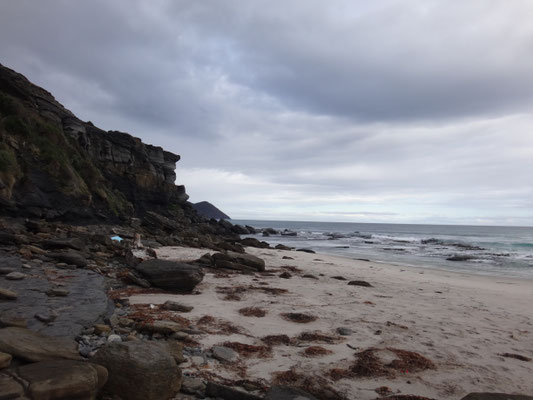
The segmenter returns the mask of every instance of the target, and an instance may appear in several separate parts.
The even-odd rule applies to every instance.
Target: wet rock
[[[16,372],[21,378],[29,383],[28,392],[32,399],[67,399],[90,400],[94,399],[97,393],[104,385],[108,377],[107,370],[101,366],[85,362],[65,360],[56,360],[52,361],[44,361],[19,367]]]
[[[26,278],[27,275],[23,273],[15,271],[16,272],[11,272],[6,275],[5,276],[6,279],[11,280],[21,280],[25,278]]]
[[[293,387],[283,386],[272,386],[265,394],[264,400],[317,400],[315,397],[299,389]]]
[[[53,288],[46,291],[46,295],[50,297],[65,297],[69,295],[70,291],[64,288]]]
[[[318,280],[319,278],[312,274],[305,274],[301,276],[304,278],[306,278]]]
[[[185,359],[183,355],[183,347],[184,347],[183,343],[178,342],[173,340],[169,340],[167,341],[163,341],[158,343],[164,350],[172,356],[177,364],[184,363]]]
[[[16,271],[14,268],[8,267],[0,267],[0,275],[6,275]]]
[[[290,236],[294,237],[297,236],[297,232],[293,231],[291,231],[286,229],[280,233],[283,236]]]
[[[23,394],[24,396],[24,389],[20,383],[12,377],[4,374],[0,374],[0,399],[4,400],[5,399],[24,399]]]
[[[65,252],[53,252],[47,253],[47,256],[55,260],[76,266],[82,268],[86,267],[88,263],[83,253],[73,250]]]
[[[194,307],[181,303],[169,300],[163,304],[162,308],[166,310],[168,310],[180,312],[188,312],[192,311]]]
[[[461,261],[468,261],[474,259],[475,259],[475,257],[470,255],[454,255],[447,258],[446,259],[446,260],[451,261],[456,261],[454,262]]]
[[[10,363],[11,363],[12,357],[11,355],[6,353],[0,352],[0,369],[3,369],[9,367]]]
[[[294,258],[289,256],[283,256],[282,259],[290,260],[294,260]]]
[[[288,272],[286,271],[282,273],[278,276],[281,278],[285,279],[289,279],[293,276]]]
[[[59,338],[47,336],[37,332],[34,332],[28,329],[16,327],[0,328],[0,351],[29,362],[36,362],[48,360],[64,359],[79,360],[80,358],[77,349],[77,343],[73,340],[65,338]]]
[[[287,251],[292,250],[292,248],[282,244],[279,244],[275,246],[275,249],[281,250],[285,250]],[[290,256],[289,259],[291,259]]]
[[[296,251],[304,252],[306,253],[315,254],[316,252],[310,249],[304,248],[300,248],[302,249],[297,249]]]
[[[238,353],[237,353],[232,349],[227,347],[221,346],[213,346],[211,350],[214,358],[222,362],[225,362],[230,363],[236,361],[238,358]]]
[[[107,337],[107,342],[110,343],[118,342],[122,342],[122,337],[116,334],[112,334]]]
[[[139,276],[135,273],[133,271],[129,271],[127,276],[130,281],[134,284],[144,288],[148,288],[152,285],[145,279]]]
[[[182,380],[181,392],[188,394],[198,394],[202,395],[206,389],[206,385],[201,378],[192,377],[184,376]]]
[[[63,249],[84,250],[85,248],[85,243],[81,239],[77,238],[58,238],[54,239],[46,240],[42,244],[45,249]]]
[[[42,322],[46,323],[50,323],[54,321],[57,317],[57,314],[53,313],[46,313],[48,314],[42,313],[37,313],[33,316],[37,319]]]
[[[129,341],[131,342],[114,343],[110,344],[98,351],[92,361],[105,367],[109,372],[109,379],[103,390],[125,399],[134,400],[160,400],[172,398],[179,390],[181,385],[181,372],[172,356],[155,343],[139,341]]]
[[[6,315],[0,315],[0,328],[9,327],[14,326],[12,327],[16,327],[27,328],[27,320],[24,318]]]
[[[212,382],[208,382],[206,389],[206,395],[210,397],[221,398],[227,400],[260,400],[263,398],[258,396],[250,394],[234,388],[220,384]]]
[[[7,300],[16,300],[18,295],[17,294],[17,293],[11,290],[3,288],[0,288],[0,299]]]
[[[339,335],[344,336],[349,336],[353,334],[353,330],[349,328],[345,327],[338,327],[336,330]]]
[[[461,400],[533,400],[533,396],[516,394],[492,393],[488,393],[478,392],[476,393],[471,393],[462,398]]]
[[[94,326],[93,324],[94,332],[95,334],[100,335],[105,334],[109,334],[111,331],[112,330],[110,326],[103,324],[95,324]]]
[[[371,284],[365,281],[359,280],[353,280],[348,282],[348,285],[356,286],[367,287],[373,287]]]
[[[177,323],[173,321],[160,320],[156,320],[156,321],[139,324],[137,326],[138,331],[147,331],[153,334],[170,335],[176,332],[181,331],[184,327],[184,325]]]
[[[134,268],[148,279],[152,285],[167,290],[173,291],[188,292],[192,291],[197,284],[201,282],[204,276],[203,272],[199,267],[188,264],[165,260],[150,259],[142,262]]]

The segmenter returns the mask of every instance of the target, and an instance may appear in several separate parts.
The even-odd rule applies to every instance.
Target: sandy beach
[[[180,315],[187,318],[196,329],[209,333],[190,335],[207,352],[215,345],[228,345],[240,354],[237,361],[228,363],[212,360],[196,364],[190,360],[182,365],[184,374],[234,382],[241,381],[258,385],[276,382],[297,384],[336,398],[359,399],[375,399],[385,395],[416,395],[436,399],[459,399],[468,393],[485,391],[529,394],[533,392],[533,280],[471,275],[431,269],[410,268],[320,254],[246,247],[247,252],[266,260],[266,272],[249,275],[223,273],[215,270],[208,271],[202,282],[191,295],[141,294],[130,297],[131,305],[161,304],[168,300],[175,300],[195,307],[190,313]],[[157,250],[158,258],[190,261],[207,252],[201,249],[165,247]],[[356,280],[371,284],[363,286],[348,283]]]

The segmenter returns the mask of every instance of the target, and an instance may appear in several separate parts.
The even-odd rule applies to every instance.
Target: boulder
[[[149,280],[152,285],[166,290],[184,292],[189,292],[193,290],[195,286],[201,282],[204,276],[203,271],[199,267],[188,264],[165,260],[152,259],[141,262],[134,268]]]
[[[235,224],[237,225],[233,225],[231,229],[232,231],[233,232],[237,234],[249,234],[250,232],[247,228],[241,225]]]
[[[297,251],[304,252],[306,253],[315,254],[316,252],[310,249],[305,248],[301,248],[296,250]]]
[[[272,386],[265,394],[264,400],[318,400],[314,396],[299,389],[293,387],[285,386]]]
[[[461,400],[533,400],[533,396],[516,394],[492,393],[477,392],[475,393],[471,393],[462,398]]]
[[[23,394],[24,396],[24,390],[23,386],[12,377],[8,375],[4,374],[0,374],[0,400],[9,399],[24,399]]]
[[[0,351],[29,362],[35,362],[60,359],[82,360],[78,353],[78,347],[76,341],[65,338],[50,337],[42,334],[25,328],[15,327],[0,328]]]
[[[292,250],[292,248],[282,244],[279,244],[275,246],[275,249],[284,250],[288,250],[286,251]]]
[[[214,358],[222,362],[229,363],[236,361],[239,357],[237,352],[230,348],[222,346],[213,346],[212,349],[212,353]]]
[[[103,387],[108,377],[107,371],[104,367],[86,362],[66,360],[54,360],[52,361],[44,361],[23,366],[18,368],[17,373],[21,378],[29,383],[28,392],[32,399],[37,400],[59,399],[94,400],[98,391]]]
[[[232,252],[225,253],[217,253],[213,255],[213,257],[216,266],[226,267],[223,266],[224,262],[228,262],[236,264],[239,264],[252,269],[260,272],[265,270],[265,263],[262,259],[252,255],[248,254],[244,254]]]
[[[208,382],[206,389],[206,395],[210,397],[217,398],[221,398],[227,400],[260,400],[263,398],[228,386],[212,382]]]
[[[250,237],[241,240],[241,244],[244,246],[260,248],[269,248],[270,246],[267,242],[261,241],[255,238]]]
[[[82,268],[86,267],[88,263],[83,253],[74,250],[70,250],[66,252],[51,252],[46,254],[46,256],[60,262],[65,262],[63,263],[74,265],[78,267]]]
[[[365,281],[359,280],[353,280],[348,282],[348,285],[354,286],[367,287],[373,287],[371,284]]]
[[[98,351],[92,361],[105,367],[109,372],[109,378],[104,388],[106,392],[130,400],[163,400],[172,398],[179,390],[181,385],[181,371],[178,367],[173,357],[156,343],[137,341],[112,343]]]

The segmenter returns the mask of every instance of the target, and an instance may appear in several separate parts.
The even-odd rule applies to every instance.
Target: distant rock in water
[[[231,219],[229,216],[207,201],[203,201],[198,203],[193,204],[194,209],[201,215],[207,218],[222,219]]]

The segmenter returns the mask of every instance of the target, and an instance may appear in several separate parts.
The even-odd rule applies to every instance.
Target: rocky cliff
[[[20,74],[0,65],[0,205],[2,214],[69,220],[91,219],[110,220],[143,215],[148,211],[173,213],[178,217],[197,218],[188,202],[184,186],[175,185],[175,169],[179,156],[152,145],[144,144],[141,140],[123,132],[101,130],[89,122],[82,121],[64,107],[47,91],[33,84]]]

